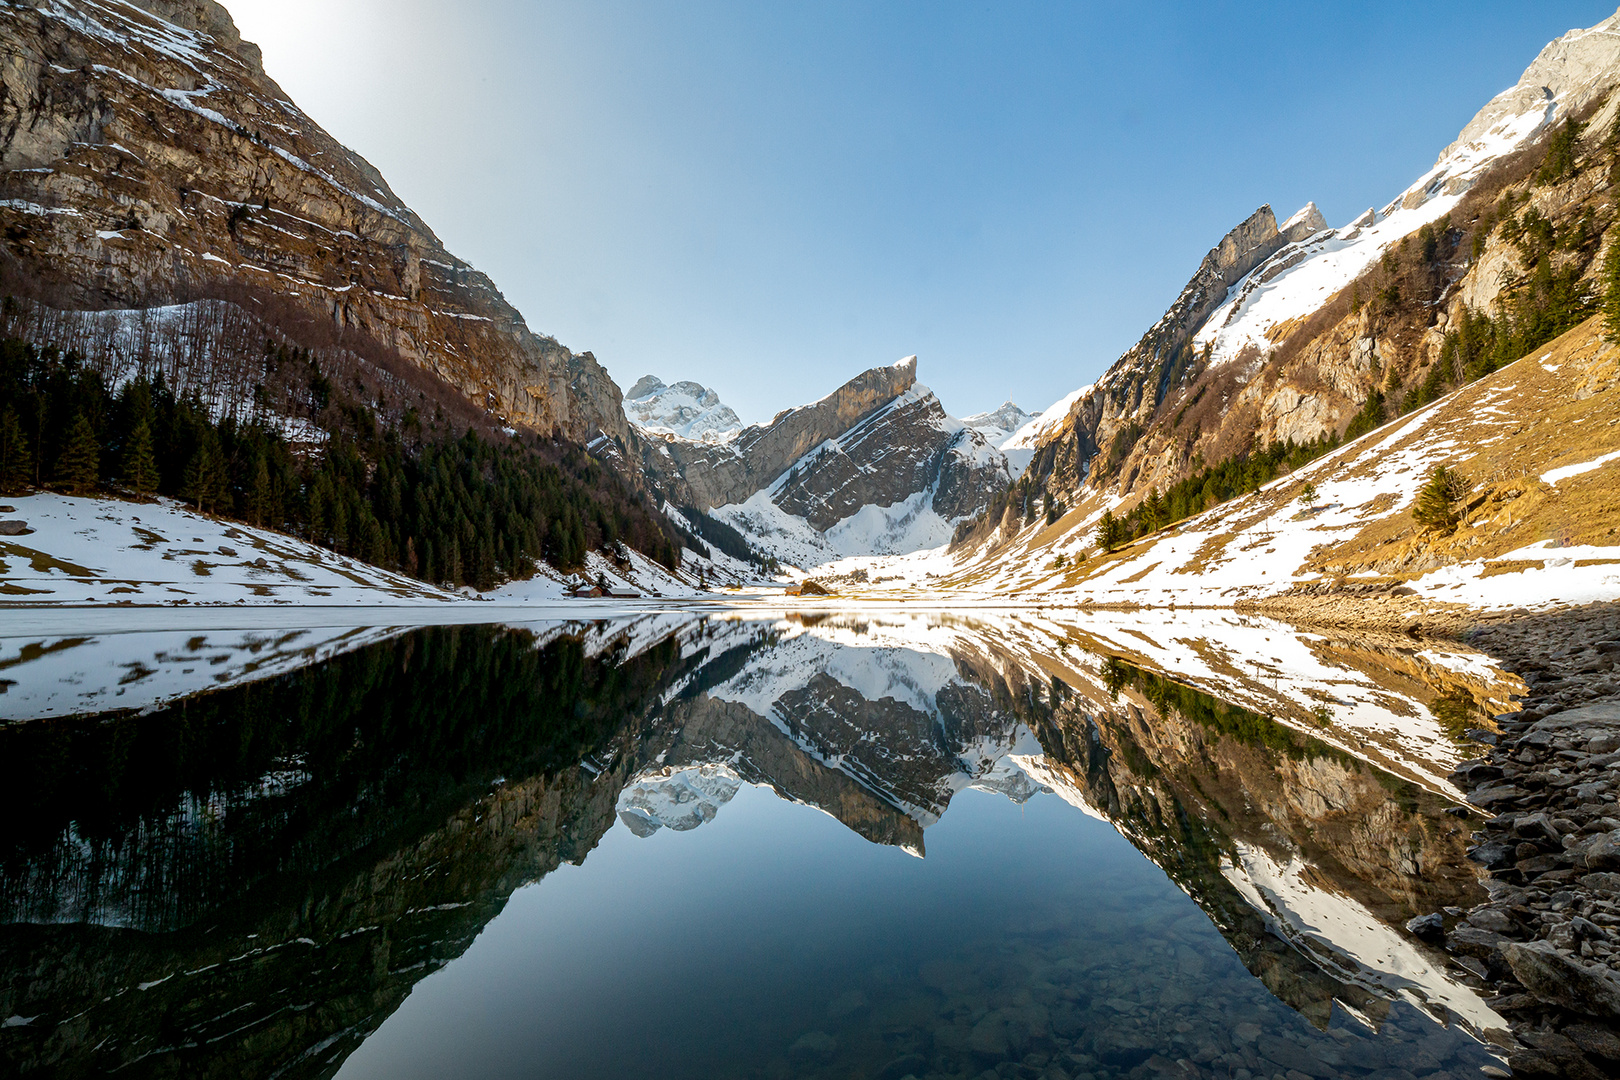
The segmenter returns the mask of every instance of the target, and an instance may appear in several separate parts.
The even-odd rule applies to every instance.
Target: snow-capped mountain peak
[[[1330,231],[1312,203],[1278,230],[1293,242],[1271,256],[1230,289],[1226,301],[1212,313],[1194,339],[1195,347],[1209,349],[1212,366],[1233,360],[1249,346],[1263,352],[1272,345],[1275,329],[1315,310],[1372,264],[1393,243],[1450,213],[1487,169],[1559,118],[1576,113],[1613,85],[1620,65],[1620,17],[1619,13],[1589,29],[1572,31],[1546,46],[1515,85],[1489,101],[1421,178],[1381,211],[1368,211],[1344,227]],[[1312,213],[1320,226],[1290,231],[1294,225],[1306,225]]]
[[[1315,203],[1310,201],[1280,226],[1279,231],[1290,238],[1303,239],[1329,227],[1325,218]]]
[[[1038,415],[1027,412],[1010,400],[994,410],[968,416],[962,419],[965,425],[978,431],[993,445],[998,446]]]
[[[693,381],[681,381],[668,386],[655,376],[642,376],[625,396],[624,407],[629,420],[644,431],[657,434],[670,434],[695,441],[708,442],[723,442],[736,435],[743,426],[737,414],[722,402],[716,392]]]

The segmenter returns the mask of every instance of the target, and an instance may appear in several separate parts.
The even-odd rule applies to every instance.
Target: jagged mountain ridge
[[[201,299],[228,299],[298,335],[311,329],[424,368],[506,423],[583,442],[604,433],[625,445],[631,438],[617,389],[590,353],[575,354],[550,338],[534,334],[487,277],[448,253],[429,227],[392,192],[378,170],[321,130],[265,73],[258,48],[242,41],[226,9],[207,0],[27,0],[0,9],[0,228],[4,234],[0,279],[5,288],[63,308],[146,308]]]
[[[646,439],[643,461],[650,486],[671,504],[709,512],[736,528],[761,550],[799,566],[852,554],[892,554],[945,543],[954,524],[979,512],[1012,480],[1006,456],[980,431],[948,415],[933,392],[916,382],[916,356],[895,365],[867,370],[821,401],[779,413],[770,423],[748,426],[730,438],[695,440],[667,432]],[[628,409],[638,401],[633,390]]]
[[[1275,242],[1250,218],[1218,246],[1164,317],[1097,382],[1069,396],[1062,420],[1042,422],[1026,484],[1078,512],[1070,527],[1094,521],[1105,506],[1127,507],[1199,469],[1268,443],[1301,442],[1342,433],[1375,390],[1399,398],[1435,369],[1448,332],[1460,328],[1468,311],[1498,314],[1530,274],[1516,238],[1495,230],[1501,195],[1511,192],[1557,222],[1562,237],[1588,209],[1593,236],[1612,218],[1601,169],[1541,192],[1529,179],[1557,125],[1567,118],[1583,118],[1589,133],[1577,152],[1597,162],[1616,109],[1608,94],[1620,77],[1619,14],[1588,30],[1573,31],[1545,47],[1517,85],[1489,102],[1423,177],[1381,210],[1368,210],[1346,226],[1331,230],[1310,207],[1288,223],[1296,232]],[[981,524],[965,542],[1000,545],[1024,527],[1011,516]],[[1209,270],[1225,250],[1242,272],[1212,297]],[[1577,254],[1549,256],[1560,266],[1578,256],[1589,280],[1598,263],[1590,238]],[[1429,295],[1392,294],[1415,276],[1428,278]],[[1421,235],[1427,226],[1436,238],[1431,246]]]

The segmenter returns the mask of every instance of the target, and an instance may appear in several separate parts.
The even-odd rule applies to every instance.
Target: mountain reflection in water
[[[1210,615],[1159,624],[1118,616],[962,619],[865,613],[812,618],[662,616],[612,623],[0,640],[10,724],[0,727],[0,790],[9,823],[0,874],[0,1058],[14,1075],[588,1075],[929,1077],[1139,1075],[1476,1076],[1501,1021],[1431,951],[1397,929],[1407,917],[1475,901],[1466,821],[1447,814],[1457,735],[1515,689],[1477,655],[1398,640],[1333,640],[1262,621]],[[132,708],[58,718],[68,702]]]

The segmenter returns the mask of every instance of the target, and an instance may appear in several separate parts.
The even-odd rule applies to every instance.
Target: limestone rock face
[[[949,418],[932,392],[913,390],[826,444],[800,466],[801,472],[787,481],[775,498],[777,505],[824,531],[868,505],[892,506],[938,485],[933,503],[936,513],[950,521],[987,506],[990,498],[1010,481],[1004,458],[987,443],[982,434]]]
[[[773,483],[799,459],[819,445],[847,431],[909,390],[916,382],[916,357],[910,357],[895,365],[867,370],[818,402],[781,412],[767,424],[746,427],[732,441],[717,445],[670,438],[662,442],[650,439],[643,454],[648,478],[683,504],[705,510],[742,501]]]
[[[600,432],[630,442],[618,391],[594,359],[532,332],[487,277],[445,251],[437,236],[392,192],[379,172],[320,128],[264,73],[258,49],[242,40],[225,9],[211,0],[143,0],[141,7],[76,0],[24,0],[0,8],[0,285],[63,308],[141,308],[200,299],[224,299],[269,317],[295,339],[314,333],[380,349],[437,374],[463,395],[512,424],[585,442]]]
[[[1493,98],[1464,128],[1457,141],[1440,154],[1442,162],[1461,148],[1490,136],[1503,121],[1523,115],[1539,106],[1547,108],[1549,116],[1555,104],[1566,113],[1577,112],[1613,86],[1615,70],[1620,70],[1620,12],[1586,30],[1573,30],[1547,45],[1514,86]]]
[[[1328,228],[1328,223],[1313,200],[1281,226],[1280,230],[1287,242],[1296,243]]]
[[[1074,402],[1067,418],[1046,433],[1032,466],[1038,476],[1051,477],[1054,489],[1072,491],[1080,487],[1097,452],[1109,447],[1135,421],[1148,419],[1173,384],[1192,372],[1196,357],[1187,354],[1191,338],[1225,300],[1229,289],[1291,242],[1278,228],[1272,208],[1266,204],[1226,235],[1210,252],[1164,316],[1113,365],[1097,385]],[[1290,221],[1290,233],[1308,237],[1320,215],[1309,214],[1314,204]]]

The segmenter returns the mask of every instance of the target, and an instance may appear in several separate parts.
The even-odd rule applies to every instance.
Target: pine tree
[[[1318,493],[1313,482],[1308,481],[1301,490],[1299,496],[1299,501],[1308,509],[1314,506],[1318,499]]]
[[[1120,523],[1110,510],[1104,513],[1098,524],[1095,536],[1095,543],[1106,552],[1112,552],[1120,545],[1121,539]]]
[[[248,495],[250,522],[256,525],[266,525],[271,512],[272,488],[267,463],[262,455],[257,457],[252,484]]]
[[[64,448],[57,462],[55,478],[69,494],[78,495],[93,491],[99,485],[100,471],[100,448],[89,420],[81,413],[77,413],[70,427]]]
[[[1446,466],[1437,466],[1430,479],[1420,491],[1412,512],[1413,520],[1423,528],[1436,531],[1448,531],[1456,527],[1460,519],[1456,504],[1473,487],[1465,477]]]
[[[1607,338],[1613,342],[1620,342],[1620,231],[1610,237],[1601,275],[1601,284],[1603,292],[1602,310]]]
[[[149,424],[143,415],[136,423],[130,434],[125,446],[122,463],[123,478],[126,486],[138,496],[144,498],[150,495],[157,489],[159,477]]]
[[[201,435],[185,472],[181,493],[182,497],[194,503],[201,512],[206,512],[228,509],[229,494],[225,463],[217,437],[212,430],[205,430]]]
[[[8,405],[0,415],[0,491],[11,492],[20,490],[27,484],[32,472],[32,461],[27,440],[15,410]]]

